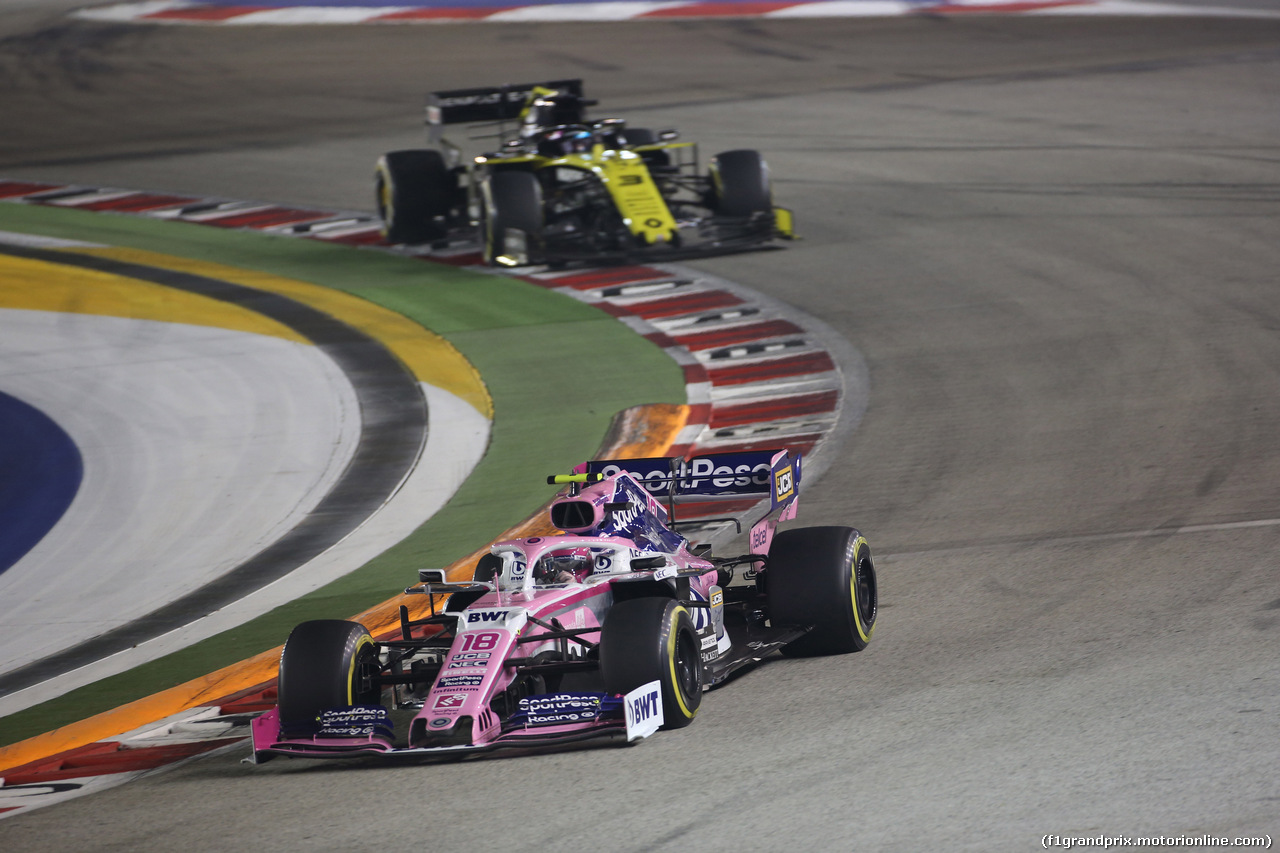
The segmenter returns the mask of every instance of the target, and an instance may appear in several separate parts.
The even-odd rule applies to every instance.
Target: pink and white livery
[[[795,518],[801,457],[768,450],[673,458],[593,461],[547,481],[569,487],[549,508],[558,535],[498,541],[477,565],[473,583],[447,584],[442,570],[426,570],[406,593],[432,596],[432,616],[412,622],[402,607],[400,638],[375,641],[362,624],[337,620],[308,621],[294,628],[280,662],[278,706],[253,723],[253,751],[258,762],[274,755],[329,757],[371,755],[423,756],[511,748],[545,747],[594,738],[632,740],[691,723],[705,691],[778,649],[785,655],[819,655],[860,651],[871,639],[877,611],[876,581],[869,545],[857,530],[842,526],[775,531],[778,522]],[[710,555],[710,546],[691,545],[673,515],[683,501],[768,498],[768,510],[750,532],[750,554],[727,558]],[[739,584],[731,583],[739,566],[747,567]]]

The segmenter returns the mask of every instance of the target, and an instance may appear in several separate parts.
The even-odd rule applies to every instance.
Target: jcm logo
[[[794,487],[792,467],[789,466],[776,472],[775,473],[775,500],[780,502],[792,496]]]

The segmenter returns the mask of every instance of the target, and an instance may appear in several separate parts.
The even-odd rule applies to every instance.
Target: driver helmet
[[[547,131],[543,133],[538,143],[538,152],[544,156],[553,157],[578,152],[585,152],[590,150],[592,146],[592,134],[584,128],[580,127],[558,127]]]
[[[593,570],[593,561],[590,555],[574,554],[547,554],[538,560],[534,568],[534,581],[539,584],[565,584],[583,581]]]

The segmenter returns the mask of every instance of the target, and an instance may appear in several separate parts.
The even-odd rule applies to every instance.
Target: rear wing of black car
[[[567,79],[541,82],[432,92],[427,96],[426,121],[432,141],[438,143],[444,125],[513,121],[518,119],[531,96],[539,90],[553,90],[583,97],[582,79]]]

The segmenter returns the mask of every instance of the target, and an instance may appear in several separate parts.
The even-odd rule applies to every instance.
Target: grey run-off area
[[[358,848],[370,843],[515,850],[812,849],[1036,849],[1044,835],[1276,835],[1280,825],[1280,438],[1280,110],[1280,24],[1247,19],[997,18],[459,27],[277,28],[107,27],[67,23],[53,12],[68,3],[22,7],[0,17],[0,107],[15,132],[0,136],[0,175],[361,209],[371,207],[371,163],[383,151],[420,143],[419,110],[426,89],[581,75],[603,108],[647,127],[675,127],[709,153],[740,146],[761,149],[805,239],[784,251],[702,261],[694,265],[786,301],[831,323],[866,355],[872,388],[865,419],[802,501],[800,524],[855,523],[877,550],[883,610],[872,647],[848,658],[772,662],[709,696],[695,725],[631,748],[396,768],[237,763],[245,750],[216,755],[114,790],[0,822],[0,847],[29,850],[111,849],[160,844],[198,849]]]

